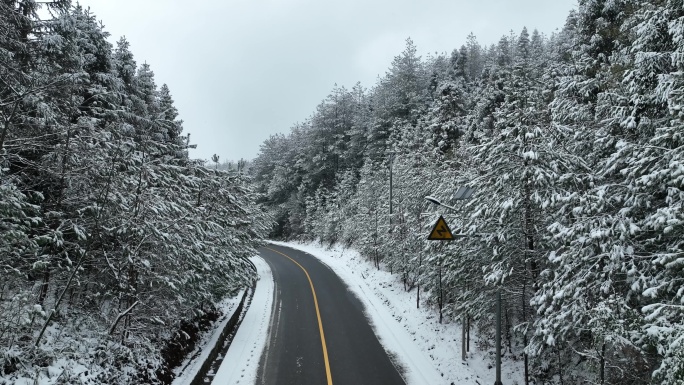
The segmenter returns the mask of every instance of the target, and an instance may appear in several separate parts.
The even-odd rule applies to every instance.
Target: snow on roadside
[[[415,291],[406,292],[398,277],[386,271],[378,270],[355,250],[338,247],[327,248],[316,243],[298,244],[272,241],[273,244],[291,247],[308,253],[323,262],[340,277],[365,306],[367,316],[371,322],[378,338],[387,351],[395,355],[399,363],[406,371],[406,380],[408,385],[463,384],[483,385],[493,383],[495,379],[493,360],[487,352],[477,351],[474,342],[475,337],[471,335],[471,351],[465,364],[461,360],[461,326],[454,323],[448,324],[439,324],[437,312],[421,301],[421,308],[417,310]],[[514,385],[523,383],[521,364],[504,360],[502,364],[502,383]]]
[[[251,303],[218,370],[212,384],[250,385],[255,384],[260,357],[267,341],[270,316],[272,310],[274,283],[271,270],[265,260],[260,257],[252,257],[252,261],[257,268],[259,279]]]
[[[217,305],[223,314],[219,324],[209,333],[206,333],[186,360],[178,367],[173,370],[176,377],[171,385],[189,385],[195,377],[206,359],[215,345],[227,323],[233,315],[241,300],[245,290],[241,290],[235,297],[225,299]]]

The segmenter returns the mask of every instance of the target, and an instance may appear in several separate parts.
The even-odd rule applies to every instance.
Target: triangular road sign
[[[454,237],[448,225],[441,215],[432,230],[427,240],[453,240]]]

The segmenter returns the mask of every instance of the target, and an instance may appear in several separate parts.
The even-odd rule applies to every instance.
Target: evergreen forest
[[[562,27],[549,36],[524,28],[501,37],[495,44],[481,45],[472,33],[461,46],[448,53],[420,56],[411,38],[371,88],[335,86],[307,120],[293,125],[287,134],[274,135],[264,142],[250,169],[257,193],[274,221],[272,238],[311,240],[354,247],[380,268],[390,270],[400,278],[405,290],[427,298],[444,322],[471,321],[481,348],[492,350],[496,291],[502,289],[504,355],[524,366],[526,384],[684,384],[684,40],[684,5],[682,0],[580,0]],[[460,237],[450,242],[435,242],[425,239],[440,213]],[[468,200],[455,199],[459,186],[469,186],[476,191]],[[429,204],[424,197],[433,196],[454,210]]]
[[[256,194],[242,169],[219,170],[217,156],[211,164],[188,157],[189,140],[167,85],[157,86],[150,64],[136,62],[125,37],[113,46],[93,13],[68,1],[0,0],[0,384],[122,384],[171,383],[171,370],[194,347],[199,331],[220,316],[219,302],[252,283],[256,272],[248,258],[254,255],[271,223],[256,202]]]

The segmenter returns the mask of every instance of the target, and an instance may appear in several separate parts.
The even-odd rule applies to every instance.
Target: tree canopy
[[[561,30],[549,36],[523,28],[485,47],[472,34],[452,53],[420,58],[411,39],[371,89],[336,87],[309,120],[294,127],[288,135],[275,135],[265,142],[252,170],[258,191],[277,222],[272,237],[317,239],[325,243],[340,242],[357,248],[373,262],[401,275],[406,290],[424,291],[446,319],[475,319],[486,347],[493,328],[493,310],[496,288],[503,288],[504,305],[505,351],[524,360],[526,380],[536,383],[665,384],[684,383],[682,288],[682,217],[682,94],[684,11],[682,1],[581,0]],[[424,238],[440,212],[445,214],[452,228],[470,235],[448,245],[430,243]],[[467,202],[453,199],[457,188],[467,184],[477,191]],[[432,195],[457,208],[457,213],[431,206],[423,198]]]
[[[247,258],[254,255],[269,226],[245,172],[220,171],[188,156],[188,144],[168,85],[157,86],[150,64],[137,64],[124,37],[113,47],[107,40],[108,35],[90,11],[65,1],[41,3],[31,0],[2,0],[0,4],[0,277],[0,383],[39,382],[51,373],[45,368],[57,365],[63,370],[58,379],[64,383],[159,383],[169,367],[161,352],[172,339],[187,340],[180,326],[218,312],[215,304],[251,283],[255,272]],[[49,8],[48,18],[37,16],[40,6]]]

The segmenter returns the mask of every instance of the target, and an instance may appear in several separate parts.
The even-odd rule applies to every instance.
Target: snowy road
[[[353,250],[324,248],[316,245],[274,243],[261,250],[261,257],[254,258],[260,277],[253,300],[213,384],[221,385],[236,384],[329,384],[320,333],[323,328],[332,384],[340,384],[481,385],[494,381],[491,350],[480,350],[474,347],[466,362],[461,361],[460,342],[461,331],[458,323],[438,324],[435,311],[424,302],[418,310],[415,305],[415,293],[404,291],[398,278],[385,271],[378,270]],[[505,384],[522,383],[521,364],[513,360],[503,360],[503,378]],[[321,322],[319,327],[311,286],[316,292]],[[385,350],[401,368],[402,376],[396,374]]]
[[[260,366],[257,384],[290,384],[303,385],[312,384],[361,385],[404,384],[404,381],[378,340],[363,312],[363,306],[354,295],[349,292],[346,286],[330,269],[308,254],[286,247],[272,245],[260,250],[262,256],[269,264],[273,273],[275,285],[274,304],[268,341]]]
[[[479,337],[473,334],[474,343],[465,362],[461,360],[461,335],[460,322],[439,324],[436,309],[425,302],[425,294],[421,299],[421,308],[416,308],[415,290],[410,292],[405,291],[399,277],[383,270],[377,270],[373,264],[354,250],[338,247],[328,248],[313,242],[308,244],[272,242],[272,244],[294,248],[306,252],[310,257],[315,258],[335,272],[361,302],[365,307],[366,316],[370,319],[376,334],[387,351],[398,360],[404,371],[404,379],[408,385],[482,385],[494,382],[493,354],[492,349],[481,350],[477,348]],[[521,362],[514,359],[505,359],[502,363],[502,379],[504,384],[511,385],[524,383]]]

